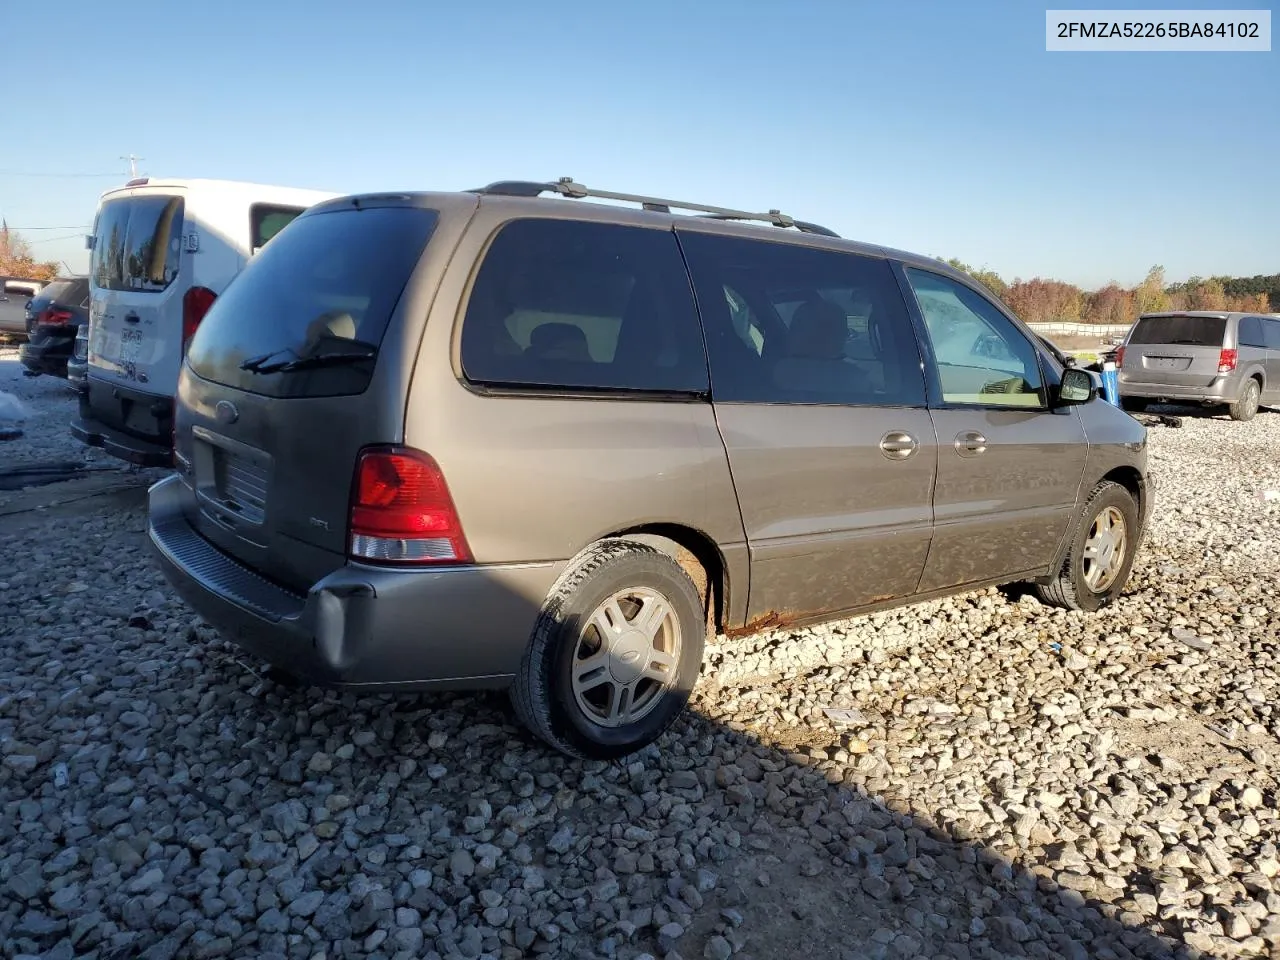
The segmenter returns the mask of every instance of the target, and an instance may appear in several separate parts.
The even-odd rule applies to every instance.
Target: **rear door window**
[[[162,292],[178,277],[182,252],[184,200],[181,196],[143,195],[107,201],[101,209],[96,225],[91,271],[95,285],[102,289],[137,292]]]
[[[754,240],[681,231],[681,243],[690,266],[705,327],[711,364],[713,398],[718,402],[879,406],[925,406],[925,388],[919,349],[904,302],[889,265],[884,260],[796,244]]]
[[[359,393],[367,386],[385,331],[406,284],[434,230],[439,214],[423,208],[370,206],[359,209],[349,207],[303,216],[247,263],[213,305],[189,344],[188,359],[194,372],[205,379],[272,397],[325,396]]]
[[[1129,340],[1129,344],[1163,344],[1214,347],[1220,347],[1225,339],[1226,318],[1186,316],[1160,316],[1142,318],[1135,324]]]
[[[460,348],[464,376],[473,383],[494,386],[582,391],[706,392],[708,377],[700,327],[688,277],[672,232],[619,225],[560,220],[526,219],[506,223],[494,238],[476,278],[462,327]]]
[[[1245,347],[1266,348],[1266,343],[1264,338],[1261,318],[1256,317],[1244,317],[1239,320],[1239,345]]]
[[[1268,349],[1275,350],[1280,350],[1280,320],[1263,320],[1264,334],[1264,338]]]

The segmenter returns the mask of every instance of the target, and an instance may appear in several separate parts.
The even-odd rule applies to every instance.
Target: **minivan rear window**
[[[345,207],[338,210],[312,213],[298,218],[254,256],[217,299],[190,342],[187,355],[192,370],[202,378],[250,392],[277,397],[330,396],[359,393],[367,386],[383,336],[404,288],[439,219],[436,211],[409,207]]]
[[[1136,324],[1129,339],[1130,344],[1174,344],[1213,347],[1222,346],[1227,322],[1224,318],[1187,316],[1142,317]]]
[[[160,292],[166,289],[178,275],[182,253],[184,202],[183,197],[151,194],[111,200],[103,205],[96,223],[91,269],[94,284],[101,289],[137,292]]]

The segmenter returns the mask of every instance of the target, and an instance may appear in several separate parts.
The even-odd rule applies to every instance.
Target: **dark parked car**
[[[66,377],[68,362],[72,355],[78,330],[88,323],[89,289],[87,277],[57,278],[28,303],[26,317],[28,342],[20,347],[19,358],[29,375],[51,374]]]

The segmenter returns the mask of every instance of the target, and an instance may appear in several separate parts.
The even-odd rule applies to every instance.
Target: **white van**
[[[101,194],[92,235],[85,240],[91,253],[87,379],[71,430],[79,440],[129,462],[146,466],[172,465],[172,403],[187,342],[213,302],[255,253],[306,208],[337,195],[319,191],[220,180],[139,178]]]

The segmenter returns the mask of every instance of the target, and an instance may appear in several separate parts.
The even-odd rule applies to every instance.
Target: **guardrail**
[[[1133,324],[1098,324],[1064,321],[1033,323],[1028,324],[1033,331],[1049,336],[1095,336],[1101,339],[1125,336]]]

